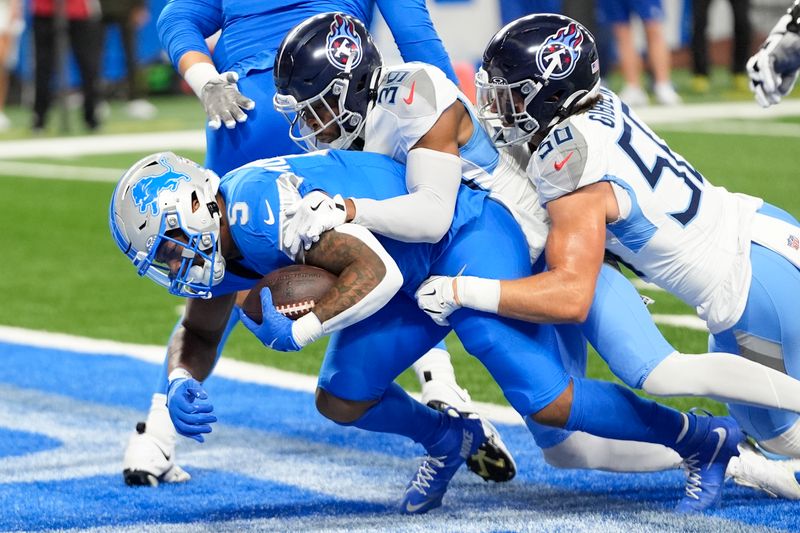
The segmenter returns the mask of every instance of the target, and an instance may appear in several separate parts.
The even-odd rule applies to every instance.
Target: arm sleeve
[[[377,4],[390,30],[405,62],[420,61],[434,65],[442,70],[452,82],[458,85],[459,81],[454,71],[448,54],[435,30],[424,0],[378,0]]]
[[[162,46],[167,52],[173,65],[177,69],[180,58],[189,51],[196,51],[206,54],[211,54],[204,40],[222,27],[222,12],[219,0],[170,0],[159,15],[157,23],[158,33]]]
[[[362,225],[375,232],[403,242],[438,242],[447,232],[451,225],[461,178],[461,160],[457,156],[424,148],[417,148],[409,152],[406,171],[406,181],[409,194],[379,201],[368,199],[353,199],[356,207],[356,216],[353,222]]]

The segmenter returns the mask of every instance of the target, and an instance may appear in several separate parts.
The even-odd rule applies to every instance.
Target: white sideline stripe
[[[66,180],[73,180],[116,183],[124,172],[124,169],[61,165],[57,164],[34,163],[7,161],[0,160],[0,175],[34,178]]]
[[[632,278],[630,280],[633,286],[638,290],[648,290],[653,291],[666,292],[664,289],[652,283],[643,280],[639,278]]]
[[[700,331],[708,331],[706,323],[698,317],[694,315],[681,315],[659,314],[653,314],[652,316],[655,323],[660,324],[679,327]]]
[[[765,109],[760,107],[754,100],[745,102],[728,102],[693,104],[686,104],[678,106],[651,106],[633,109],[637,115],[649,125],[658,125],[684,122],[705,121],[715,119],[772,119],[789,116],[800,115],[800,100],[785,100],[779,105]]]
[[[760,123],[748,122],[726,121],[718,121],[705,123],[701,122],[697,123],[683,123],[662,125],[659,131],[698,133],[704,134],[727,135],[747,135],[763,137],[788,137],[793,138],[800,137],[800,125],[796,124],[772,123],[767,127]]]
[[[0,159],[9,159],[39,157],[72,157],[96,154],[111,154],[123,152],[138,152],[172,150],[205,150],[205,132],[199,129],[167,132],[63,137],[0,142]],[[800,100],[788,100],[764,110],[754,102],[728,102],[697,104],[688,104],[677,106],[651,106],[636,109],[636,114],[652,126],[702,121],[740,119],[773,119],[781,117],[800,115]]]
[[[201,130],[150,133],[63,137],[0,142],[0,159],[8,159],[42,157],[72,157],[99,154],[114,154],[122,152],[128,152],[176,150],[205,150],[205,133]]]
[[[56,349],[92,355],[109,355],[126,356],[154,364],[160,364],[164,361],[165,346],[134,344],[88,338],[58,333],[47,332],[4,326],[0,326],[0,341],[36,347]],[[213,371],[217,375],[239,381],[311,393],[315,392],[317,381],[316,377],[234,360],[222,357]],[[510,407],[480,402],[473,402],[480,413],[492,420],[501,423],[523,425],[521,417]],[[411,393],[418,400],[420,395]]]

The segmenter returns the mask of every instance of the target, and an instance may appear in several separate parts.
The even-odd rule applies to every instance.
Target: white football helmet
[[[212,297],[211,288],[222,280],[225,270],[225,264],[219,249],[220,213],[216,197],[220,179],[215,173],[171,152],[151,154],[137,162],[122,176],[114,191],[110,205],[109,222],[112,235],[118,246],[137,268],[139,275],[148,277],[174,294],[181,296],[207,298]],[[168,255],[172,257],[173,267],[179,263],[178,271],[170,271]]]

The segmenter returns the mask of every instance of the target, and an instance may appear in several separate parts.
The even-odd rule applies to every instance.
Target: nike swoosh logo
[[[436,291],[434,290],[430,291],[432,292],[424,293],[420,293],[421,296],[431,296],[436,294]]]
[[[406,505],[406,511],[410,513],[414,513],[423,508],[429,502],[425,502],[418,504],[413,504],[409,501]]]
[[[268,218],[264,219],[264,223],[268,225],[273,225],[275,221],[275,218],[270,204],[268,200],[265,200],[266,207],[268,214]]]
[[[556,171],[560,171],[568,161],[570,159],[574,152],[570,152],[562,161],[558,162],[554,162],[554,167]]]
[[[714,462],[720,451],[727,437],[727,430],[723,428],[717,428],[712,431],[718,436],[719,440],[715,449],[715,450],[708,463],[709,467]]]
[[[274,349],[274,345],[276,341],[277,343],[278,338],[277,337],[271,341],[267,346],[268,348],[273,349]]]
[[[411,86],[409,94],[409,96],[405,98],[403,98],[403,100],[407,105],[411,105],[414,99],[415,85],[416,82],[414,81]]]
[[[314,211],[315,211],[322,205],[323,201],[324,200],[320,200],[320,202],[315,206],[310,207],[311,210]]]

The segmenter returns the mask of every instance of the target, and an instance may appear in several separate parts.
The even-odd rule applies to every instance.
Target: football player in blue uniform
[[[712,334],[710,350],[741,354],[756,363],[750,372],[718,376],[731,389],[755,399],[773,397],[777,383],[785,398],[774,406],[797,412],[796,395],[787,392],[796,384],[776,369],[797,377],[798,328],[788,322],[800,285],[799,226],[793,217],[758,198],[733,193],[713,185],[636,117],[635,113],[613,93],[599,87],[596,62],[592,40],[573,20],[560,17],[530,16],[512,23],[496,34],[487,47],[478,79],[481,115],[499,126],[498,143],[528,145],[533,152],[527,169],[553,222],[547,245],[548,272],[515,281],[476,280],[465,277],[433,280],[424,286],[425,293],[436,293],[440,298],[426,298],[425,305],[439,317],[460,306],[496,312],[504,316],[535,321],[563,312],[563,320],[583,320],[601,288],[597,275],[608,250],[641,275],[696,307]],[[734,405],[730,410],[741,426],[767,450],[797,457],[800,426],[794,413]],[[723,471],[694,463],[688,465],[699,481],[681,510],[705,509],[719,498],[714,485],[722,480]],[[660,382],[701,380],[719,370],[713,359],[692,362],[696,370],[690,371],[678,360],[662,369]]]
[[[513,212],[527,239],[532,263],[540,257],[550,224],[533,183],[526,177],[520,154],[495,149],[467,98],[435,67],[414,62],[385,68],[365,27],[343,14],[332,13],[309,18],[290,32],[281,44],[275,70],[277,108],[288,115],[292,137],[310,148],[329,146],[379,152],[405,163],[408,194],[380,201],[369,198],[330,198],[330,209],[320,210],[317,197],[301,200],[288,227],[289,247],[295,246],[298,238],[307,245],[323,231],[350,220],[382,235],[407,242],[438,242],[447,230],[456,204],[456,195],[461,177],[472,187],[486,189]],[[779,375],[767,376],[793,384],[774,397],[737,385],[742,376],[759,368],[753,363],[717,354],[680,354],[662,337],[631,284],[615,269],[605,265],[600,272],[597,292],[588,317],[581,325],[558,325],[557,330],[566,368],[583,373],[586,363],[586,344],[580,339],[583,332],[626,384],[655,394],[712,396],[722,400],[749,401],[772,407],[785,404],[782,396],[797,397],[797,383]],[[550,464],[562,467],[589,467],[620,471],[656,470],[677,467],[681,458],[669,449],[566,432],[529,423],[530,428]],[[775,468],[771,477],[766,460],[749,451],[735,462],[731,473],[738,481],[765,487],[772,492],[800,497],[800,487],[790,472]],[[592,36],[576,26],[563,39],[590,40],[574,68],[594,84],[599,80]],[[690,373],[704,369],[713,364],[715,372],[697,373],[698,380],[675,379],[672,369],[677,366]],[[338,55],[335,41],[345,34],[355,44],[346,56]],[[559,308],[541,322],[564,322],[570,307]],[[568,19],[550,15],[555,33]],[[631,331],[631,323],[641,324]]]
[[[757,101],[763,108],[779,103],[782,98],[790,93],[794,86],[800,72],[800,0],[796,0],[784,16],[780,18],[757,53],[750,58],[747,64],[747,69],[750,80],[750,88],[754,93]]]
[[[208,115],[206,166],[220,175],[252,160],[297,152],[299,148],[286,137],[286,124],[272,106],[274,90],[272,69],[277,46],[289,30],[307,17],[336,8],[370,22],[376,4],[388,24],[403,57],[409,60],[422,60],[435,65],[453,81],[457,81],[446,52],[434,29],[423,0],[358,0],[354,1],[266,0],[257,3],[246,0],[170,0],[158,19],[159,34],[172,62],[200,99]],[[188,480],[190,476],[174,462],[174,433],[164,407],[167,374],[166,361],[151,402],[146,423],[140,423],[129,441],[123,462],[123,475],[129,485]],[[468,393],[457,385],[445,347],[442,343],[414,365],[422,386],[424,400],[435,405],[458,404],[471,405]],[[490,434],[484,446],[486,460],[481,463],[470,462],[470,468],[484,478],[500,481],[511,479],[515,472],[514,462],[497,433],[487,425]],[[221,32],[212,52],[204,39]],[[225,336],[237,322],[234,314]]]
[[[217,346],[234,303],[235,292],[252,286],[260,275],[299,260],[339,274],[338,282],[309,314],[293,322],[275,311],[268,288],[261,291],[263,320],[260,325],[242,315],[243,322],[266,346],[292,352],[328,333],[333,333],[320,374],[317,403],[320,412],[337,423],[372,431],[404,435],[422,444],[429,454],[406,489],[402,503],[403,513],[422,513],[439,506],[451,477],[484,437],[481,422],[450,409],[445,414],[414,401],[392,380],[450,330],[431,321],[413,302],[417,286],[427,276],[465,274],[509,279],[532,272],[523,232],[507,209],[484,192],[461,186],[451,228],[439,243],[406,243],[373,235],[359,225],[345,224],[327,232],[307,252],[288,250],[283,234],[291,219],[285,208],[307,195],[321,199],[325,192],[381,200],[407,193],[404,167],[379,154],[328,151],[307,155],[256,161],[223,177],[170,153],[155,154],[139,161],[122,177],[113,194],[109,222],[114,240],[139,272],[178,295],[189,296],[185,318],[170,344],[169,414],[181,434],[201,440],[216,418],[202,383],[213,366]],[[485,365],[517,412],[537,422],[609,438],[657,443],[672,448],[692,464],[725,466],[734,454],[742,433],[725,419],[687,415],[642,398],[620,385],[570,376],[562,366],[552,326],[501,318],[489,313],[460,308],[448,317],[467,350]],[[381,346],[381,364],[375,364],[375,345]],[[697,490],[691,477],[686,488]]]

